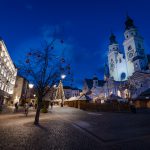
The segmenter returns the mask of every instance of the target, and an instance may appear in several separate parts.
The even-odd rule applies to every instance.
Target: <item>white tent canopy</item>
[[[90,97],[83,95],[82,96],[72,97],[67,100],[67,101],[80,100],[90,100]]]

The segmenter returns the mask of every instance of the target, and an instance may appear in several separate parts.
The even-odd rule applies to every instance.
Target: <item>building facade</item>
[[[99,84],[99,80],[84,79],[83,93],[87,93],[90,91],[90,95],[93,95],[92,98],[96,97],[107,98],[111,95],[115,95],[124,98],[136,98],[143,92],[150,88],[150,55],[146,55],[145,53],[144,44],[144,40],[137,28],[134,24],[133,20],[128,16],[125,22],[124,42],[123,40],[123,43],[124,51],[121,50],[119,44],[116,39],[115,35],[112,32],[109,39],[110,41],[108,48],[108,63],[105,64],[104,75],[104,81],[100,82],[104,84]]]
[[[99,80],[97,76],[93,75],[95,76],[91,79],[85,79],[83,85],[82,94],[85,94],[88,95],[91,99],[95,99],[93,98],[97,97],[102,93],[104,93],[103,87],[105,83],[105,81],[103,80]]]
[[[15,102],[25,103],[25,101],[29,98],[30,94],[29,84],[28,80],[27,80],[24,78],[20,76],[17,76],[16,78],[16,82],[14,88],[13,98],[12,101],[13,99],[13,104],[17,103]]]
[[[8,98],[9,100],[13,94],[14,90],[15,82],[16,80],[17,70],[9,54],[5,44],[3,40],[1,38],[0,40],[0,104],[7,102]]]
[[[127,80],[128,74],[127,70],[126,61],[124,57],[124,55],[121,51],[119,45],[116,40],[116,38],[113,33],[112,33],[110,37],[109,51],[108,54],[108,62],[110,77],[114,79],[116,81],[122,81]]]
[[[123,44],[124,48],[124,52],[121,51],[119,47],[119,45],[114,34],[111,34],[110,39],[109,49],[108,56],[108,60],[110,77],[111,77],[116,81],[124,81],[128,79],[128,77],[132,76],[134,72],[139,71],[146,71],[148,68],[148,59],[144,49],[144,40],[142,36],[140,34],[138,30],[134,24],[132,19],[131,18],[127,16],[127,19],[125,23],[125,27],[124,38],[125,38]]]
[[[80,96],[80,89],[76,88],[73,88],[69,86],[63,86],[64,94],[65,94],[65,98],[68,99],[72,97],[75,97]]]
[[[127,98],[129,91],[129,86],[127,89],[127,84],[132,84],[132,93],[130,88],[130,97],[134,98],[138,97],[141,93],[149,88],[150,76],[150,60],[149,55],[145,54],[144,44],[144,40],[137,28],[134,24],[133,20],[128,16],[125,22],[124,42],[123,43],[124,51],[121,51],[118,43],[114,34],[112,33],[110,37],[109,51],[108,54],[108,66],[109,67],[104,70],[108,70],[105,74],[105,79],[106,83],[104,85],[103,90],[105,97],[109,96],[111,94],[117,95],[124,98]]]

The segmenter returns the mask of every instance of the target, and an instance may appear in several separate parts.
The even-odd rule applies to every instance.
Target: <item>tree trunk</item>
[[[40,111],[42,106],[42,100],[40,99],[38,99],[38,104],[36,112],[34,124],[37,125],[39,124]]]

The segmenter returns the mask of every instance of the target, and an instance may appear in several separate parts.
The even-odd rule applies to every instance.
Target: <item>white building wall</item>
[[[1,90],[11,95],[13,94],[13,92],[15,84],[17,72],[17,70],[14,65],[10,57],[6,47],[3,41],[4,40],[0,40],[0,90]]]
[[[113,50],[113,48],[116,44],[112,45],[110,45],[109,48],[108,60],[109,66],[110,77],[111,77],[116,81],[123,81],[127,80],[128,75],[126,61],[123,57],[123,54],[116,50]],[[123,73],[125,77],[123,78],[122,79],[122,75]]]
[[[128,71],[128,75],[131,76],[132,76],[132,74],[136,71],[140,71],[145,69],[147,65],[147,60],[144,50],[144,44],[143,39],[136,28],[132,28],[130,29],[125,31],[124,35],[125,37],[125,39],[123,43],[124,47],[125,54],[127,66]],[[138,59],[133,61],[133,57],[134,58],[138,56],[143,57],[143,59]]]
[[[127,66],[128,76],[132,76],[132,75],[134,72],[134,65],[132,61],[133,58],[135,53],[135,43],[133,41],[133,37],[132,37],[125,39],[124,44],[123,42],[124,47],[126,62]],[[127,32],[126,34],[125,32],[125,38],[126,36]],[[131,49],[128,48],[131,47]]]

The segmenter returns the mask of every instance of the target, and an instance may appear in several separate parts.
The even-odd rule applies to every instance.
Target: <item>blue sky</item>
[[[41,42],[45,39],[49,39],[52,31],[56,28],[60,29],[63,28],[65,44],[66,46],[65,53],[68,59],[71,63],[74,75],[75,82],[75,86],[82,87],[82,82],[84,78],[92,78],[95,73],[100,79],[103,79],[103,68],[104,64],[107,60],[107,53],[110,33],[111,29],[114,32],[121,47],[124,39],[123,32],[124,34],[124,24],[127,14],[133,18],[136,26],[138,27],[141,33],[145,40],[145,48],[147,53],[149,53],[150,41],[150,12],[149,8],[150,4],[149,0],[85,0],[42,0],[0,0],[0,36],[2,36],[7,46],[9,52],[14,62],[18,62],[25,54],[30,48],[34,48],[38,47],[40,42]]]

